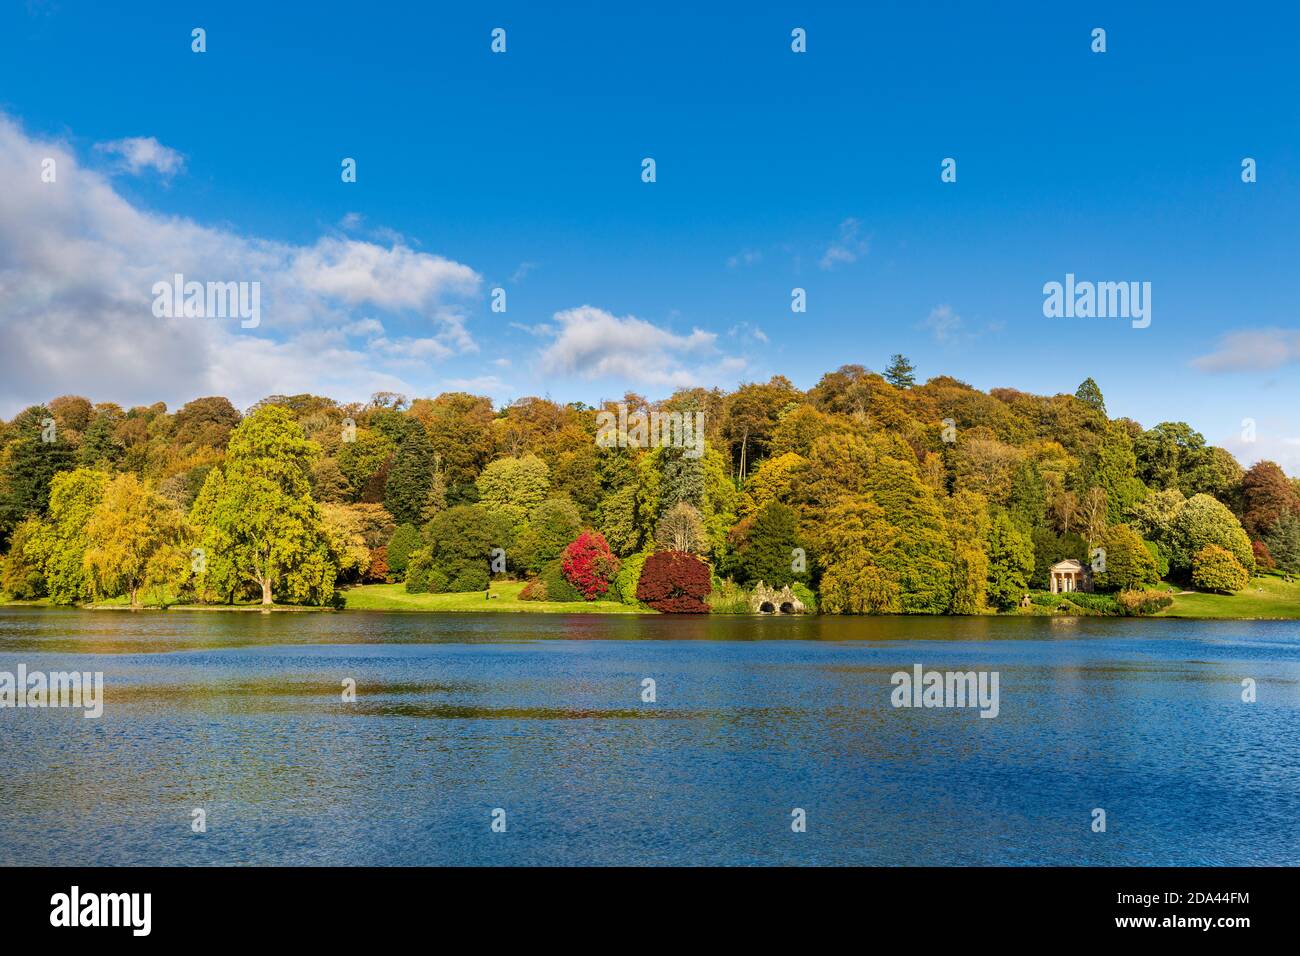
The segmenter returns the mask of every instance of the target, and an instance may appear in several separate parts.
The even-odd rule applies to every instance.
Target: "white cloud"
[[[511,284],[517,284],[523,281],[526,276],[537,268],[537,263],[529,261],[525,261],[520,263],[510,278]]]
[[[926,320],[922,323],[922,327],[929,330],[936,341],[942,344],[951,344],[963,336],[963,321],[960,315],[956,314],[950,305],[942,304],[932,309]]]
[[[500,402],[510,397],[512,387],[493,374],[467,378],[450,378],[442,380],[439,387],[444,391],[457,391],[480,395],[485,395]]]
[[[162,144],[155,137],[129,137],[96,144],[95,149],[118,157],[120,167],[135,176],[147,169],[155,170],[167,178],[183,169],[185,159],[181,153]]]
[[[541,370],[547,374],[576,375],[584,379],[612,379],[635,384],[681,387],[708,381],[710,372],[706,362],[716,357],[716,335],[696,328],[688,335],[680,335],[633,316],[618,317],[602,309],[585,306],[556,313],[554,317],[553,340],[541,354]],[[728,370],[743,366],[743,360],[727,359]]]
[[[741,337],[753,340],[762,344],[767,344],[770,340],[762,329],[747,322],[741,322],[731,327],[728,331],[728,337],[735,338]]]
[[[467,266],[399,244],[390,247],[329,236],[307,245],[280,242],[202,225],[189,218],[161,215],[131,205],[102,174],[83,167],[64,145],[31,139],[9,117],[0,116],[0,268],[0,415],[65,392],[126,404],[164,400],[171,405],[204,394],[224,394],[243,407],[269,394],[308,390],[348,399],[379,390],[415,391],[403,378],[417,363],[475,351],[464,305],[482,284],[479,275]],[[156,319],[152,313],[152,286],[178,273],[197,281],[261,282],[261,323],[256,330],[241,330],[237,319]],[[409,325],[409,335],[389,334],[373,310]],[[45,156],[57,160],[57,181],[44,184],[38,174]]]
[[[728,258],[727,263],[729,268],[734,269],[744,266],[749,266],[754,265],[762,261],[763,253],[759,250],[754,250],[746,249],[735,255]]]
[[[414,251],[401,245],[387,249],[369,242],[323,237],[313,246],[296,252],[292,266],[295,277],[304,289],[324,294],[350,304],[371,303],[382,308],[397,309],[422,309],[434,304],[447,295],[469,295],[477,291],[480,278],[471,268],[442,257]]]
[[[861,235],[861,221],[850,216],[840,223],[837,238],[827,248],[820,261],[820,267],[824,270],[830,270],[839,265],[852,263],[868,252],[868,240]]]
[[[1227,333],[1221,337],[1214,352],[1192,360],[1195,366],[1206,373],[1269,370],[1300,362],[1300,330],[1277,328],[1265,328],[1256,330],[1244,330]]]

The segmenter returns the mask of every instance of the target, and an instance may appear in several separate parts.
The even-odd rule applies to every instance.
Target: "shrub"
[[[791,586],[791,590],[805,606],[805,613],[812,614],[817,612],[817,599],[815,594],[811,588],[800,582],[794,582]]]
[[[1122,613],[1127,616],[1144,616],[1153,614],[1171,605],[1173,600],[1172,596],[1166,592],[1150,590],[1123,590],[1116,596]]]
[[[438,593],[446,589],[446,576],[434,566],[431,548],[422,548],[411,554],[409,558],[406,576],[406,590],[411,593]]]
[[[28,546],[39,532],[40,526],[38,519],[30,518],[19,525],[12,535],[10,552],[3,562],[3,569],[0,573],[0,590],[17,600],[32,600],[42,597],[46,592],[46,584],[39,559]]]
[[[643,566],[637,588],[637,598],[655,609],[665,613],[708,613],[709,607],[705,600],[712,588],[709,566],[693,554],[680,551],[663,551],[650,555]]]
[[[745,588],[731,580],[725,580],[715,585],[707,599],[711,613],[720,614],[746,614],[750,612],[749,601],[749,593]]]
[[[541,573],[540,579],[545,588],[546,600],[557,602],[578,602],[583,600],[583,595],[565,578],[561,562],[556,560],[546,566]]]
[[[649,552],[642,552],[630,556],[623,560],[622,565],[615,578],[612,590],[613,596],[624,604],[634,605],[639,604],[636,593],[641,572],[645,562],[649,556]]]
[[[539,578],[534,578],[526,584],[519,594],[519,600],[524,601],[544,601],[548,600],[547,588],[544,582]]]
[[[1249,575],[1247,571],[1227,549],[1211,544],[1202,548],[1193,558],[1192,581],[1193,585],[1201,589],[1225,593],[1230,593],[1244,589],[1249,581]]]
[[[394,575],[396,580],[402,580],[406,573],[410,555],[421,547],[422,541],[419,531],[411,524],[403,524],[395,530],[387,545],[387,559],[389,571]]]
[[[1105,594],[1091,594],[1084,592],[1068,592],[1056,595],[1056,597],[1094,614],[1107,615],[1120,613],[1120,607],[1115,597]]]
[[[594,600],[604,596],[609,589],[619,568],[619,561],[612,553],[604,537],[597,531],[588,531],[583,532],[564,549],[561,565],[564,576],[586,600]]]

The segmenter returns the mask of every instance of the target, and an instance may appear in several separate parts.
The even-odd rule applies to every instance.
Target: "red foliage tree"
[[[1272,570],[1276,568],[1276,563],[1264,542],[1256,540],[1252,544],[1255,559],[1257,566],[1264,570]]]
[[[657,610],[667,613],[709,613],[709,607],[704,599],[711,591],[711,576],[708,564],[689,552],[664,551],[653,554],[645,560],[637,586],[636,598]]]
[[[587,530],[582,532],[576,539],[568,544],[563,552],[561,569],[564,576],[582,595],[585,600],[594,600],[604,595],[610,587],[619,568],[619,561],[613,554],[602,534],[596,531]]]
[[[370,551],[370,563],[363,576],[364,581],[371,583],[386,581],[389,570],[387,559],[387,546],[381,546]]]

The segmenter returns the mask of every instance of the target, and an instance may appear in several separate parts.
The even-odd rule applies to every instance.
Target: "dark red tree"
[[[711,589],[711,577],[709,565],[689,552],[665,551],[655,553],[645,560],[638,583],[636,595],[637,599],[664,613],[709,613],[709,607],[705,600]]]
[[[595,600],[607,593],[620,566],[601,532],[586,530],[566,546],[562,556],[562,574],[581,593],[585,600]]]

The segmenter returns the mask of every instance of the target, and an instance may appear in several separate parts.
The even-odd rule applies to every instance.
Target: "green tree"
[[[57,473],[51,483],[48,519],[43,523],[39,532],[26,546],[28,553],[39,556],[48,593],[54,604],[73,604],[91,597],[91,583],[83,566],[88,544],[88,526],[102,499],[110,476],[97,470],[80,468],[73,471]]]
[[[1253,550],[1248,537],[1236,518],[1226,506],[1208,495],[1198,494],[1187,500],[1174,519],[1171,529],[1171,568],[1184,575],[1192,573],[1194,557],[1209,544],[1228,550],[1247,573],[1254,569]]]
[[[987,543],[988,567],[988,600],[1000,609],[1008,609],[1016,606],[1028,589],[1030,577],[1034,569],[1034,547],[1029,535],[1017,528],[1005,512],[998,510],[990,519]]]
[[[385,507],[399,523],[413,523],[420,520],[428,501],[434,478],[434,448],[424,427],[418,419],[405,419],[405,435],[396,453],[386,481],[384,500]]]
[[[311,497],[307,475],[319,446],[307,439],[289,411],[278,405],[268,405],[251,414],[232,432],[225,463],[210,473],[192,509],[191,522],[199,530],[207,583],[232,598],[243,585],[254,585],[260,592],[262,604],[270,605],[277,588],[292,601],[324,604],[333,596],[337,569],[330,556],[319,507]]]
[[[352,441],[343,442],[337,457],[337,464],[352,490],[353,500],[361,500],[370,503],[377,503],[386,485],[385,467],[395,452],[394,442],[378,432],[358,428]],[[374,487],[378,483],[380,495],[374,494]]]
[[[773,587],[781,587],[796,581],[807,583],[809,576],[806,570],[795,570],[796,549],[802,546],[797,530],[797,516],[793,508],[778,502],[771,502],[758,511],[749,527],[744,546],[738,549],[733,565],[739,582],[750,584],[762,581]]]
[[[905,389],[915,386],[914,366],[903,354],[894,354],[888,367],[884,373],[884,378],[896,388]]]
[[[56,473],[73,468],[75,457],[73,448],[61,435],[50,410],[43,406],[33,406],[16,417],[10,429],[16,436],[8,445],[0,462],[0,548],[6,543],[13,528],[26,517],[44,515],[48,505],[51,481]]]
[[[1276,522],[1269,533],[1265,536],[1264,541],[1278,569],[1290,574],[1300,573],[1300,518],[1289,514],[1284,514]]]
[[[488,587],[494,548],[500,548],[508,554],[513,544],[513,531],[505,517],[483,504],[454,506],[436,516],[422,531],[428,547],[412,554],[408,562],[406,587],[409,592],[462,592],[484,590]]]
[[[1075,393],[1075,397],[1089,407],[1105,415],[1106,409],[1102,392],[1094,379],[1088,377],[1079,386]]]
[[[550,489],[549,468],[538,456],[529,453],[521,457],[506,457],[490,462],[478,477],[476,483],[481,504],[503,518],[517,531],[522,528],[532,511],[546,499]]]
[[[1152,587],[1159,582],[1158,565],[1142,538],[1127,525],[1114,525],[1107,529],[1099,544],[1104,552],[1104,570],[1099,570],[1094,577],[1095,586],[1103,590],[1141,590]]]
[[[410,556],[423,545],[423,540],[419,531],[414,525],[408,523],[399,526],[394,532],[387,545],[386,557],[389,569],[396,575],[399,580],[403,578],[407,570]]]
[[[40,557],[28,545],[40,534],[41,522],[36,518],[28,518],[19,524],[12,534],[10,551],[0,567],[0,591],[16,600],[34,600],[47,595]]]
[[[532,516],[519,534],[515,545],[513,559],[517,566],[535,574],[560,557],[566,546],[576,538],[582,528],[581,516],[576,505],[567,498],[552,498],[544,501],[534,509]]]

